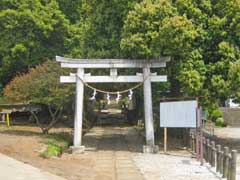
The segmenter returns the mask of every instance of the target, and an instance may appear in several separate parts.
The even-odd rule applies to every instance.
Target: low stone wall
[[[223,117],[225,121],[227,124],[228,125],[235,127],[236,126],[240,127],[240,108],[219,108],[221,109],[223,113]]]

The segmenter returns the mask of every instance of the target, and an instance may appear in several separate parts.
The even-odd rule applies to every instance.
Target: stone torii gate
[[[75,107],[74,130],[74,136],[73,145],[71,148],[73,153],[80,153],[84,152],[84,147],[82,144],[82,132],[83,110],[84,88],[84,82],[89,83],[132,83],[143,82],[144,96],[144,102],[145,124],[146,140],[146,144],[143,148],[143,152],[152,153],[158,151],[158,147],[157,147],[154,142],[153,113],[152,106],[152,95],[151,82],[167,82],[167,76],[163,75],[158,75],[155,73],[151,73],[150,68],[155,68],[166,67],[166,62],[170,60],[170,57],[163,57],[158,59],[150,60],[140,60],[118,59],[75,59],[67,58],[56,56],[56,61],[61,63],[61,67],[66,68],[77,68],[77,74],[70,74],[70,76],[60,76],[60,82],[65,83],[76,83],[76,100]],[[104,69],[109,68],[110,70],[110,76],[93,76],[89,74],[84,74],[84,68],[100,68]],[[137,75],[125,76],[118,76],[117,71],[118,68],[142,68],[144,73],[137,73]]]

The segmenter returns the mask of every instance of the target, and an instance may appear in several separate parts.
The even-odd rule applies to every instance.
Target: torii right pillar
[[[144,104],[145,122],[146,141],[146,145],[143,146],[143,152],[146,153],[154,153],[158,152],[159,147],[155,145],[154,140],[154,132],[153,117],[152,98],[151,79],[151,71],[149,66],[147,66],[143,68],[143,76],[144,82],[143,86],[144,90]]]

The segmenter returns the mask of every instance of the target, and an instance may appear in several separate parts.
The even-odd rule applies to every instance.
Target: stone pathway
[[[2,154],[0,154],[0,180],[66,180],[66,179],[41,170],[32,166],[21,162],[9,157]]]
[[[137,168],[134,162],[132,157],[136,152],[140,152],[143,144],[142,139],[138,136],[138,132],[133,128],[124,126],[120,127],[116,126],[110,126],[104,127],[98,126],[91,129],[91,131],[84,136],[83,141],[85,145],[86,149],[85,156],[89,156],[94,159],[93,170],[93,174],[87,176],[83,175],[80,179],[93,180],[144,180],[140,172]]]

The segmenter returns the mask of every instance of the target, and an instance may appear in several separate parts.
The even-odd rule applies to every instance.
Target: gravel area
[[[146,180],[217,180],[222,179],[215,173],[206,164],[200,167],[200,163],[195,159],[188,156],[167,155],[163,154],[138,154],[133,158],[137,167],[138,167],[140,171],[143,175]]]

